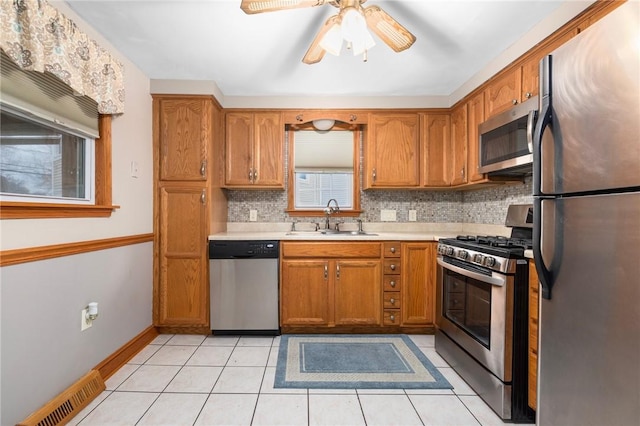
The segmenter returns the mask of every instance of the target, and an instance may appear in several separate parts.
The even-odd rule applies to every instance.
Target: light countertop
[[[363,223],[363,229],[368,235],[332,234],[323,234],[314,231],[315,224],[296,223],[296,232],[291,232],[291,223],[258,223],[254,222],[242,223],[227,223],[227,231],[211,234],[208,240],[267,240],[294,241],[299,240],[312,241],[388,241],[392,240],[403,241],[436,241],[442,238],[448,238],[463,234],[476,234],[509,235],[510,229],[499,225],[446,223]],[[341,226],[340,230],[356,230],[358,226],[354,223],[346,223]]]

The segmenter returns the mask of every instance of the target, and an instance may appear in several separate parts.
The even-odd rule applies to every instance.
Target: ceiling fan
[[[321,6],[327,3],[339,9],[339,13],[328,18],[312,42],[302,61],[307,64],[313,64],[319,62],[327,51],[336,55],[340,53],[344,41],[347,41],[347,48],[351,49],[355,55],[364,54],[364,60],[367,61],[367,50],[375,44],[367,30],[367,26],[371,30],[394,51],[399,52],[409,48],[416,40],[415,36],[378,6],[361,7],[368,0],[242,0],[241,9],[248,14],[252,14],[282,10]]]

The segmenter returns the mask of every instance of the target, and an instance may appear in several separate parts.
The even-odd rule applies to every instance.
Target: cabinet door
[[[251,185],[253,173],[253,136],[254,132],[253,125],[253,115],[250,113],[234,113],[226,114],[225,127],[225,184],[246,186]]]
[[[254,166],[254,177],[253,181],[254,185],[284,188],[284,126],[283,126],[280,113],[256,113],[254,117],[254,129],[255,140],[253,160]]]
[[[329,262],[324,260],[283,260],[281,264],[281,288],[280,292],[281,314],[281,325],[329,325],[329,281],[330,277]]]
[[[435,299],[435,274],[436,268],[435,249],[436,243],[402,243],[402,276],[401,299],[402,304],[401,313],[401,326],[429,325],[434,323]]]
[[[202,181],[206,180],[206,170],[207,148],[210,143],[212,132],[212,119],[211,101],[202,99],[187,98],[154,98],[154,115],[156,122],[160,161],[159,180],[195,180]]]
[[[367,134],[365,177],[365,187],[413,187],[419,185],[419,163],[418,114],[370,114],[369,127]]]
[[[539,94],[539,64],[541,59],[546,55],[550,53],[557,48],[576,35],[578,30],[572,29],[548,41],[543,45],[538,47],[532,56],[523,63],[522,68],[522,83],[520,99],[523,101]]]
[[[423,185],[440,187],[445,186],[449,186],[450,182],[449,161],[451,142],[450,125],[450,117],[446,114],[427,114],[422,116],[423,154]]]
[[[451,167],[451,178],[450,183],[452,186],[467,183],[467,146],[468,142],[467,123],[467,104],[465,103],[455,109],[451,114],[451,142],[452,146]]]
[[[154,326],[209,326],[209,313],[208,309],[209,289],[207,274],[208,259],[207,252],[207,223],[206,188],[204,184],[186,182],[159,186],[159,223],[158,236],[159,284],[155,293],[154,314]]]
[[[468,181],[469,183],[481,181],[481,180],[485,179],[485,175],[478,172],[479,160],[479,134],[478,127],[484,120],[484,93],[481,93],[474,97],[467,103],[468,108]]]
[[[339,260],[334,262],[333,274],[334,284],[334,317],[336,325],[381,325],[381,303],[382,281],[381,264],[379,260]]]
[[[487,118],[509,109],[520,102],[521,86],[521,68],[515,70],[507,73],[492,81],[485,91],[485,112]]]

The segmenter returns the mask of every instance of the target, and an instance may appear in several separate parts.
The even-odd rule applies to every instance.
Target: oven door
[[[437,327],[503,382],[511,382],[512,350],[513,298],[513,276],[505,275],[449,258],[445,261],[442,256],[438,256],[437,279],[436,321]]]

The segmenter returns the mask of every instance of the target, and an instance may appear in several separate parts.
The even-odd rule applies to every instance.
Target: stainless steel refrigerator
[[[630,0],[542,60],[540,67],[540,106],[533,139],[534,147],[534,256],[541,283],[541,293],[537,425],[594,425],[623,426],[640,424],[640,41],[640,3]]]

